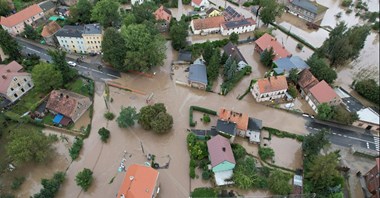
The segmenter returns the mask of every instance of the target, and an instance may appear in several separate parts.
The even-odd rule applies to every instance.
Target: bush
[[[234,156],[237,162],[240,159],[244,158],[247,153],[246,152],[245,148],[239,144],[235,144],[235,143],[231,145]]]
[[[275,154],[272,148],[260,147],[259,148],[259,155],[262,160],[272,159],[273,158]]]
[[[25,181],[25,177],[15,177],[12,182],[11,184],[11,188],[12,190],[16,190],[20,188],[20,187],[23,183]]]
[[[59,189],[65,178],[65,173],[61,172],[58,172],[54,174],[53,178],[49,179],[42,179],[41,183],[43,187],[40,191],[39,193],[33,195],[33,198],[42,198],[55,197]]]
[[[222,93],[220,94],[224,95],[227,95],[240,81],[246,74],[249,70],[251,70],[250,66],[248,66],[244,68],[236,73],[233,78],[229,80],[222,83],[221,87]]]
[[[195,167],[190,167],[190,170],[189,175],[191,179],[195,179],[196,176],[195,171]]]
[[[299,43],[298,43],[296,47],[298,48],[296,49],[302,50],[304,46],[303,44]]]
[[[91,131],[91,124],[88,124],[85,130],[84,129],[83,138],[85,138],[89,137],[89,135]]]
[[[373,30],[378,31],[380,29],[380,25],[378,21],[377,20],[374,24],[373,22],[372,28]]]
[[[352,4],[352,0],[343,0],[341,5],[344,7],[348,7]]]
[[[77,185],[80,186],[85,192],[90,187],[93,180],[93,173],[90,169],[84,168],[82,171],[77,174],[75,180]]]
[[[217,112],[212,110],[201,107],[195,106],[190,106],[189,113],[189,123],[190,127],[195,127],[197,123],[196,121],[193,121],[193,112],[194,110],[202,112],[208,114],[213,115],[217,115]]]
[[[114,114],[111,112],[106,112],[104,115],[104,117],[108,120],[113,120],[115,118],[115,114]]]
[[[100,135],[102,142],[107,142],[108,139],[110,135],[110,131],[103,127],[99,129],[98,134]]]
[[[83,139],[81,138],[76,137],[75,140],[75,141],[72,146],[69,150],[70,158],[71,156],[72,160],[74,160],[78,158],[80,151],[83,145]]]
[[[209,115],[208,114],[204,114],[202,119],[204,123],[209,123],[211,120]]]
[[[202,179],[205,180],[209,180],[211,176],[211,174],[209,170],[204,170],[202,173]]]
[[[296,87],[294,85],[290,85],[288,91],[289,95],[290,94],[295,100],[298,94]]]
[[[291,133],[284,131],[280,131],[280,130],[268,127],[263,127],[263,129],[268,131],[269,132],[269,136],[274,135],[280,138],[287,138],[296,139],[298,141],[302,142],[304,138],[304,136]]]
[[[202,188],[197,188],[191,193],[191,197],[194,198],[215,198],[217,197],[217,193],[215,189],[211,188],[200,187]]]

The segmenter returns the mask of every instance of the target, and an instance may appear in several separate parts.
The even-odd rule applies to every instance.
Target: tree
[[[358,81],[355,85],[354,87],[355,91],[356,91],[365,98],[372,102],[379,105],[380,101],[379,97],[380,93],[380,87],[377,82],[373,79],[363,79],[365,80]]]
[[[215,48],[214,47],[212,43],[208,40],[204,43],[203,44],[203,50],[202,54],[203,58],[206,62],[207,63],[209,63],[212,56]]]
[[[355,26],[349,30],[348,35],[349,45],[352,46],[352,53],[349,55],[354,59],[358,57],[361,50],[364,47],[365,41],[367,37],[370,33],[371,27],[367,25],[362,25],[364,26]]]
[[[154,132],[159,133],[165,133],[169,131],[172,128],[173,124],[173,119],[171,115],[165,112],[160,112],[156,117],[151,123],[151,126]]]
[[[77,185],[80,186],[85,192],[90,187],[93,180],[93,173],[90,169],[84,168],[82,171],[77,174],[75,180]]]
[[[31,25],[24,23],[24,32],[22,34],[24,37],[32,40],[37,40],[41,38],[41,37]]]
[[[290,178],[291,180],[291,175],[285,173],[277,169],[275,169],[270,175],[268,179],[269,189],[273,194],[282,195],[287,195],[291,192],[292,188],[292,187],[289,183]]]
[[[324,60],[315,55],[312,55],[307,61],[308,66],[309,64],[310,70],[310,71],[317,79],[321,81],[324,80],[328,83],[330,84],[334,82],[334,81],[337,77],[337,75],[336,71],[329,67]]]
[[[21,55],[20,52],[20,48],[18,44],[13,37],[11,37],[7,31],[5,31],[1,26],[0,28],[0,46],[5,54],[9,56],[9,60],[16,60],[20,59]]]
[[[355,121],[359,119],[358,114],[355,112],[348,112],[345,108],[340,105],[336,105],[338,106],[333,106],[332,109],[333,112],[332,119],[338,122],[348,125],[350,125]]]
[[[206,68],[207,72],[208,81],[212,82],[217,79],[219,75],[220,61],[220,53],[219,49],[215,49],[213,54]]]
[[[65,52],[61,50],[48,50],[48,53],[51,57],[53,61],[53,65],[59,70],[62,76],[63,83],[65,84],[69,82],[76,77],[77,73],[76,70],[73,69],[69,67],[68,63],[66,61],[66,52]]]
[[[71,7],[70,8],[70,15],[69,19],[71,23],[76,23],[87,24],[91,22],[91,11],[93,6],[92,5],[88,0],[79,0],[77,4]]]
[[[157,6],[154,2],[145,1],[141,4],[138,4],[132,5],[132,13],[134,16],[137,24],[140,24],[144,22],[145,21],[150,21],[154,22],[155,21],[155,17],[153,14],[158,7]]]
[[[215,198],[217,197],[217,193],[214,188],[210,188],[202,187],[200,188],[195,188],[193,192],[191,193],[191,197],[196,198]]]
[[[238,44],[239,39],[239,35],[237,33],[233,32],[229,37],[229,39],[232,43],[237,44]]]
[[[126,48],[125,41],[121,34],[114,28],[111,27],[106,29],[104,35],[102,43],[103,59],[108,62],[114,67],[119,70],[123,71],[127,71],[124,65],[124,61],[126,57]]]
[[[247,153],[244,147],[239,144],[231,144],[232,149],[235,159],[235,160],[239,160],[244,158]]]
[[[126,14],[123,18],[123,24],[127,27],[132,24],[135,24],[136,23],[136,19],[134,15],[132,14],[134,13],[130,13]]]
[[[42,178],[41,183],[43,187],[40,191],[39,193],[33,195],[33,198],[40,198],[55,197],[61,185],[65,179],[65,173],[61,172],[58,172],[54,174],[53,178],[49,179],[43,179]]]
[[[227,79],[226,79],[227,81],[233,79],[237,71],[237,65],[236,61],[233,61],[230,67],[228,68],[226,69],[228,69],[227,72]]]
[[[272,148],[266,147],[259,147],[259,155],[261,159],[265,161],[265,160],[269,159],[273,159],[273,158],[275,155],[274,150]]]
[[[103,127],[98,130],[98,134],[100,135],[102,142],[107,142],[108,139],[110,135],[110,131],[107,129]]]
[[[119,3],[117,1],[109,0],[100,0],[102,1],[98,1],[92,10],[91,15],[91,19],[100,23],[104,28],[111,27],[115,27],[119,25],[120,16],[118,11],[119,7]]]
[[[61,73],[52,65],[50,64],[41,62],[33,68],[32,73],[32,78],[36,89],[40,91],[45,92],[50,91],[50,90],[59,88],[62,86],[63,82]]]
[[[104,115],[104,117],[108,120],[112,120],[116,117],[115,116],[112,112],[106,112]]]
[[[11,9],[7,0],[0,0],[0,16],[7,16],[11,11]]]
[[[128,106],[127,108],[123,107],[121,107],[121,110],[119,116],[116,120],[119,126],[119,127],[126,128],[133,126],[138,117],[135,107],[132,107]]]
[[[175,19],[172,19],[173,22],[171,22],[170,31],[170,36],[172,40],[172,46],[175,50],[179,50],[185,48],[187,44],[186,37],[187,39],[188,33],[188,24],[183,17],[181,20],[177,22]]]
[[[272,68],[273,64],[273,59],[275,56],[273,48],[272,47],[268,50],[269,49],[265,49],[261,54],[260,57],[260,61],[266,66]]]
[[[126,44],[127,52],[125,62],[128,70],[135,70],[145,72],[149,70],[153,67],[157,65],[162,65],[165,58],[166,57],[165,52],[166,48],[164,44],[164,40],[161,35],[152,35],[150,30],[143,24],[134,24],[127,27],[123,26],[121,32],[122,35],[125,40]]]
[[[262,20],[264,24],[268,24],[272,22],[274,22],[276,17],[281,16],[284,10],[284,6],[277,3],[276,0],[253,0],[252,3],[252,5],[257,5],[260,7],[257,9],[256,18],[260,12],[261,21]]]
[[[330,105],[326,103],[323,103],[317,106],[317,113],[318,111],[317,117],[322,120],[329,120],[331,119],[333,115],[333,111]]]
[[[257,180],[257,175],[256,171],[255,160],[251,157],[247,157],[244,159],[239,160],[234,170],[234,174],[233,174],[232,178],[237,187],[243,189],[247,189],[252,188],[255,184]]]
[[[288,92],[293,98],[296,98],[298,94],[296,87],[293,85],[289,85]]]
[[[289,72],[289,79],[292,83],[296,85],[298,82],[299,77],[298,74],[299,72],[297,68],[292,68]]]
[[[19,164],[29,162],[42,162],[46,160],[52,152],[52,147],[53,139],[46,136],[38,129],[34,127],[17,127],[10,132],[9,142],[6,147],[7,153],[14,162]]]
[[[172,128],[173,120],[172,116],[166,113],[166,108],[163,103],[156,103],[156,104],[143,107],[140,110],[138,121],[138,122],[145,130],[149,130],[152,129],[156,132],[158,133],[162,133],[167,131]]]
[[[329,143],[329,140],[327,138],[327,130],[323,129],[314,134],[308,134],[308,135],[304,137],[304,142],[303,140],[302,146],[303,152],[306,157],[314,155],[317,155],[322,148]]]

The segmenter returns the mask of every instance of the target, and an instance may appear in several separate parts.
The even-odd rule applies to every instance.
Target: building
[[[129,166],[126,173],[124,180],[117,194],[117,198],[153,198],[157,197],[160,189],[159,184],[159,172],[151,167],[136,164],[132,164],[134,165]]]
[[[188,83],[193,87],[200,89],[206,89],[208,83],[207,78],[207,73],[205,64],[200,60],[198,58],[189,68]]]
[[[334,88],[334,90],[338,95],[341,99],[342,101],[342,105],[344,105],[347,111],[350,112],[357,112],[365,108],[363,104],[355,98],[344,89],[341,87],[338,87]]]
[[[323,80],[309,89],[309,91],[305,98],[308,103],[313,110],[317,113],[317,108],[320,104],[325,103],[329,105],[338,105],[342,102],[340,98],[332,88]]]
[[[160,22],[158,28],[161,32],[166,31],[169,29],[169,25],[172,17],[172,14],[170,10],[161,5],[154,13],[155,19]]]
[[[75,123],[87,110],[92,104],[91,100],[87,97],[67,90],[62,89],[60,90],[53,90],[50,94],[47,103],[46,107],[51,113],[55,115],[53,121],[55,124],[59,124],[65,126],[69,125],[71,123]]]
[[[190,25],[193,32],[193,33],[198,35],[200,34],[219,33],[220,31],[221,24],[225,22],[225,20],[223,16],[218,16],[214,17],[210,17],[202,19],[195,19],[191,21]]]
[[[10,57],[8,55],[4,53],[3,49],[2,49],[0,45],[0,62],[4,61],[6,59]]]
[[[85,53],[100,53],[101,51],[101,45],[103,37],[102,29],[100,25],[101,24],[86,24],[88,25],[84,25],[84,31],[82,35],[84,43],[85,51]]]
[[[143,0],[131,0],[131,5],[136,5],[136,4],[140,5],[145,1]]]
[[[217,126],[216,124],[215,129],[217,132],[225,137],[229,137],[229,139],[232,143],[233,142],[235,137],[237,133],[237,127],[236,129],[237,124],[236,123],[225,120],[218,119],[217,122]]]
[[[269,101],[272,100],[284,98],[286,94],[286,92],[288,88],[287,81],[285,76],[274,76],[266,78],[260,79],[255,83],[251,89],[251,92],[257,102]]]
[[[206,11],[207,18],[208,17],[212,17],[221,16],[222,14],[223,13],[219,10],[213,7],[212,7]]]
[[[315,1],[309,0],[289,0],[289,4],[288,2],[286,6],[287,8],[287,12],[297,16],[298,17],[306,20],[307,21],[315,23],[322,21],[323,18],[328,8],[320,4]]]
[[[223,16],[224,16],[226,21],[238,21],[244,19],[244,15],[243,15],[239,13],[230,6],[228,6],[223,12]]]
[[[31,74],[24,72],[23,71],[23,67],[15,61],[12,61],[12,62],[6,65],[1,65],[0,63],[0,97],[4,98],[12,103],[18,100],[34,86],[31,76]]]
[[[378,113],[374,110],[371,108],[364,108],[356,112],[358,115],[359,119],[353,123],[353,125],[364,129],[369,130],[380,132],[379,124],[380,120],[379,113]],[[377,144],[377,149],[379,152],[379,148]]]
[[[369,191],[371,198],[379,198],[380,196],[380,159],[378,156],[376,159],[376,165],[363,176],[366,184],[367,190]]]
[[[233,174],[233,170],[236,164],[235,160],[230,143],[226,138],[220,135],[218,135],[214,137],[207,141],[207,146],[209,154],[209,159],[211,163],[212,170],[214,173],[215,177],[215,181],[218,186],[223,185],[230,184],[230,182],[226,182],[225,180],[231,178]]]
[[[237,134],[244,137],[246,132],[248,128],[248,123],[249,119],[248,114],[244,113],[240,113],[225,109],[226,108],[221,108],[219,111],[219,120],[225,121],[227,122],[231,122],[236,124],[236,128],[235,130]]]
[[[299,73],[299,75],[298,86],[301,92],[301,96],[305,98],[308,93],[310,88],[311,88],[315,85],[319,83],[318,79],[315,77],[313,75],[310,71],[309,69],[305,69]]]
[[[55,13],[59,15],[60,16],[68,17],[70,12],[69,9],[69,7],[65,6],[59,6],[55,11]]]
[[[240,70],[247,66],[248,66],[248,64],[247,62],[238,48],[238,47],[231,42],[228,43],[228,44],[223,47],[224,54],[228,56],[228,58],[232,58],[236,62],[238,66],[238,70]]]
[[[256,21],[251,18],[245,18],[247,19],[243,19],[234,21],[228,21],[224,23],[222,23],[221,28],[221,33],[223,36],[227,36],[232,34],[233,33],[239,34],[243,33],[250,32],[254,31],[256,26]]]
[[[210,4],[208,0],[192,0],[191,2],[191,6],[193,6],[194,8],[205,9],[203,8],[208,8]]]
[[[263,126],[262,125],[262,120],[256,119],[257,118],[252,118],[250,117],[248,121],[248,127],[245,136],[249,138],[249,142],[252,143],[260,144],[261,140],[261,130]]]
[[[278,59],[275,61],[274,62],[275,67],[274,70],[277,75],[284,75],[288,77],[289,75],[290,70],[295,69],[299,70],[298,71],[298,73],[304,70],[304,69],[308,69],[309,67],[305,61],[303,60],[298,56],[292,56],[290,57],[286,57]]]
[[[187,51],[183,50],[180,49],[178,55],[177,63],[182,63],[187,64],[192,62],[192,56],[191,51]]]
[[[276,38],[272,37],[270,34],[266,33],[264,35],[259,38],[255,41],[256,45],[255,44],[255,49],[260,55],[265,49],[269,50],[270,48],[274,48],[273,49],[275,56],[273,59],[274,61],[281,58],[290,57],[291,55],[291,53],[287,51],[283,45],[278,42]]]
[[[36,21],[44,17],[44,13],[42,9],[36,4],[33,4],[33,5],[26,8],[14,14],[7,17],[0,16],[0,24],[3,28],[5,30],[9,33],[13,35],[16,35],[23,32],[24,30],[24,23],[30,25],[34,25]]]
[[[41,34],[41,35],[44,39],[46,43],[46,44],[50,45],[54,45],[58,43],[58,42],[55,36],[55,32],[56,34],[61,28],[58,23],[54,22],[56,21],[51,21],[51,22],[44,26],[42,31]]]
[[[42,2],[38,4],[39,6],[43,11],[45,15],[53,15],[55,10],[56,6],[52,1],[46,1]]]

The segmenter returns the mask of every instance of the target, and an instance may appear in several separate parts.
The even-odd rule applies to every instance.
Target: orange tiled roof
[[[260,92],[260,94],[273,92],[276,91],[283,90],[288,88],[287,81],[285,76],[271,76],[273,77],[260,79],[257,81]]]
[[[203,0],[192,0],[193,3],[197,5],[201,5],[201,4]]]
[[[0,22],[0,24],[8,27],[12,27],[18,24],[23,22],[28,19],[44,11],[36,4],[33,4],[33,5],[26,8],[8,17],[1,17]]]
[[[249,118],[247,113],[239,113],[229,110],[224,109],[226,108],[221,108],[219,112],[219,119],[220,119],[224,121],[228,121],[228,120],[234,123],[236,123],[236,127],[241,130],[247,130],[248,128],[248,122]]]
[[[214,17],[210,17],[202,19],[197,19],[193,20],[194,28],[196,30],[198,30],[207,29],[220,27],[220,25],[224,22],[225,22],[224,16],[218,16]]]
[[[309,69],[304,69],[301,73],[300,71],[298,83],[299,84],[301,88],[305,89],[305,91],[308,91],[310,88],[319,83],[318,79],[315,77],[313,75],[310,71]]]
[[[273,60],[276,60],[280,58],[284,58],[289,56],[292,54],[286,50],[284,46],[283,46],[278,42],[276,38],[272,37],[270,34],[266,33],[265,34],[255,41],[256,45],[261,49],[263,50],[268,49],[268,50],[272,47],[274,51],[275,56]]]
[[[171,11],[166,8],[163,7],[163,5],[161,5],[160,8],[157,9],[154,13],[156,20],[165,20],[170,22],[171,18]]]
[[[134,165],[129,166],[127,170],[126,175],[122,184],[119,190],[117,197],[118,198],[122,197],[123,194],[125,198],[152,198],[152,195],[155,194],[155,188],[158,178],[159,172],[153,168],[136,164],[132,164]]]
[[[331,101],[335,98],[338,98],[338,96],[334,90],[323,80],[317,84],[311,88],[310,87],[310,92],[315,98],[319,103],[327,103]]]
[[[58,23],[54,22],[56,21],[51,21],[50,23],[44,26],[42,31],[41,34],[42,37],[50,37],[50,36],[55,34],[60,28],[61,30],[61,28]]]

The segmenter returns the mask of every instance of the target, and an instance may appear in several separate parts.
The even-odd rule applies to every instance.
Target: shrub
[[[25,181],[25,177],[15,177],[12,182],[11,184],[11,188],[12,190],[16,190],[20,188],[20,187],[23,183]]]
[[[83,145],[83,139],[81,138],[76,137],[75,140],[75,141],[72,146],[69,150],[70,158],[71,156],[72,160],[74,160],[78,158],[80,151]]]
[[[238,160],[244,158],[247,153],[246,152],[245,148],[239,144],[233,144],[231,145],[234,156],[236,160]]]
[[[208,114],[213,115],[217,115],[217,112],[212,110],[201,107],[195,106],[190,106],[189,113],[189,123],[190,127],[195,127],[197,123],[196,121],[193,121],[193,112],[194,110],[202,112]]]
[[[196,176],[195,171],[195,167],[190,167],[190,170],[189,175],[191,179],[194,179]]]
[[[211,174],[209,170],[204,170],[202,173],[202,179],[205,180],[209,180],[211,176]]]
[[[197,188],[191,193],[191,197],[194,198],[215,198],[217,197],[217,193],[215,189],[211,188],[200,187],[202,188]]]
[[[99,129],[98,134],[100,135],[102,142],[107,142],[108,139],[110,135],[110,131],[107,129],[103,127]]]
[[[93,173],[90,169],[84,168],[82,171],[77,174],[75,180],[77,185],[80,186],[85,192],[90,187],[93,180]]]
[[[244,68],[236,73],[233,78],[229,80],[222,83],[221,87],[222,93],[220,94],[225,95],[226,95],[235,87],[237,83],[239,83],[242,78],[246,75],[247,71],[251,70],[250,66],[248,66]]]
[[[291,133],[284,131],[280,131],[280,130],[268,127],[263,127],[263,129],[268,131],[269,133],[270,138],[272,134],[280,138],[287,138],[296,139],[298,141],[302,142],[304,138],[304,136]]]
[[[275,154],[272,148],[260,147],[259,148],[259,155],[262,160],[272,159],[273,158]]]
[[[91,124],[88,124],[85,130],[84,129],[83,138],[85,138],[89,137],[89,135],[91,131]]]
[[[352,0],[343,0],[341,5],[344,7],[348,7],[352,4]]]
[[[296,47],[298,48],[296,49],[302,50],[304,46],[303,44],[299,43],[298,43]]]
[[[294,85],[290,85],[288,91],[289,94],[295,99],[297,97],[298,93],[296,87]]]
[[[104,117],[108,120],[113,120],[115,118],[115,114],[114,114],[111,112],[106,112],[104,115]]]
[[[204,114],[202,119],[204,123],[209,123],[211,120],[209,115],[208,114]]]
[[[40,191],[39,193],[33,195],[33,198],[40,198],[55,197],[59,189],[65,178],[65,173],[61,172],[58,172],[54,174],[53,178],[49,179],[42,179],[41,183],[43,187]]]

